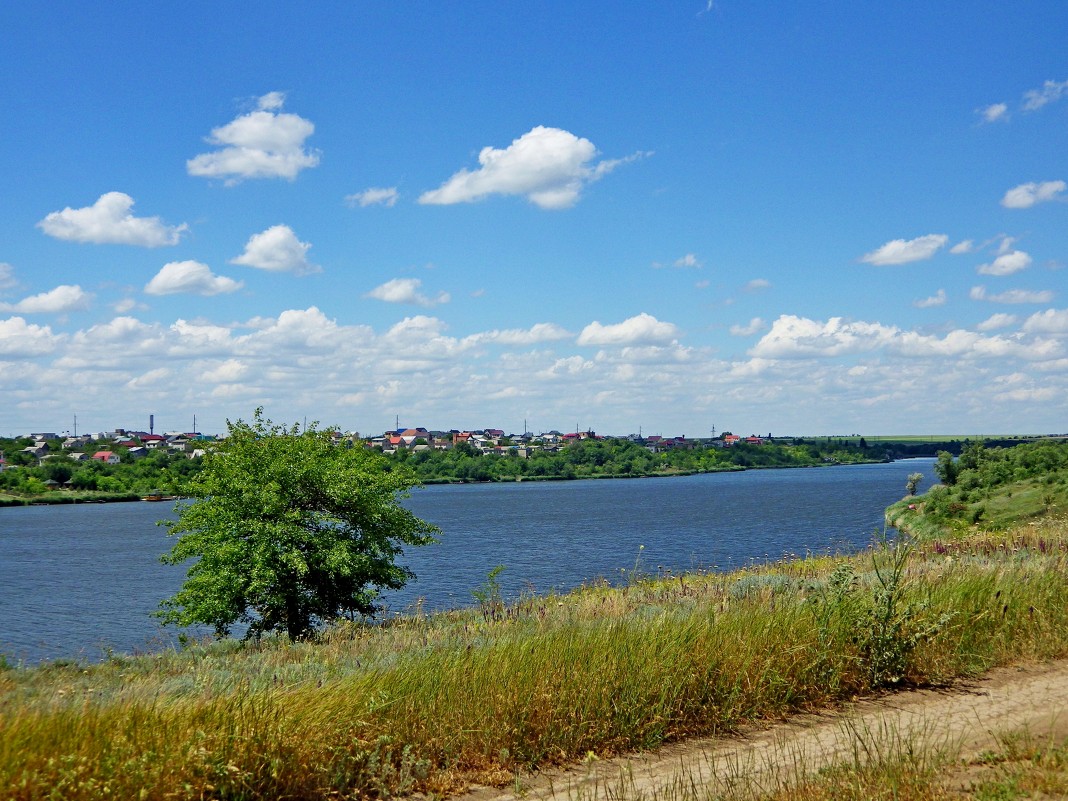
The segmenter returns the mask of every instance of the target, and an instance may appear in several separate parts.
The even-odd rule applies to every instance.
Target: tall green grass
[[[97,666],[60,665],[0,671],[0,797],[14,799],[379,797],[412,791],[447,792],[473,782],[502,784],[521,771],[599,754],[654,747],[669,740],[729,731],[750,720],[775,719],[886,687],[945,682],[1014,660],[1068,655],[1068,524],[1052,520],[1009,535],[987,534],[945,545],[881,545],[857,557],[803,559],[727,574],[636,579],[627,587],[591,586],[567,595],[528,598],[491,616],[472,610],[429,616],[414,614],[377,627],[339,626],[316,643],[217,644],[139,658],[115,657]]]

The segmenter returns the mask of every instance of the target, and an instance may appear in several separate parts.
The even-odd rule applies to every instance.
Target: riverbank
[[[406,550],[401,562],[418,576],[401,590],[384,594],[381,600],[391,612],[403,612],[418,604],[432,612],[473,604],[472,590],[482,585],[490,568],[507,565],[499,577],[504,598],[512,602],[522,594],[561,592],[604,578],[613,583],[624,581],[640,552],[644,569],[676,573],[740,567],[790,554],[852,552],[867,547],[888,503],[901,496],[908,474],[916,470],[930,474],[929,463],[903,462],[821,470],[756,470],[627,481],[503,482],[424,487],[403,502],[414,514],[439,526],[444,533],[438,545]],[[166,530],[156,522],[175,515],[172,503],[129,503],[10,508],[0,511],[4,556],[0,561],[0,585],[9,589],[0,634],[0,651],[29,664],[59,658],[98,661],[115,652],[146,652],[172,644],[175,632],[160,629],[150,615],[161,599],[178,590],[186,569],[161,565],[158,557],[171,546]]]
[[[978,442],[968,446],[957,461],[941,456],[932,467],[939,481],[920,497],[907,497],[889,507],[884,517],[886,524],[924,539],[955,539],[983,530],[997,531],[1051,514],[1054,510],[1068,508],[1068,441],[1049,440],[1044,442],[1022,444],[1013,448],[986,448]]]
[[[423,479],[421,483],[426,486],[483,484],[492,483],[525,483],[585,480],[639,479],[644,478],[673,478],[697,475],[742,472],[748,470],[773,470],[885,463],[889,460],[880,458],[868,460],[860,459],[846,463],[834,461],[816,463],[757,465],[746,466],[734,465],[725,465],[712,468],[663,470],[645,473],[604,473],[557,475],[501,475],[484,478],[436,477]],[[136,493],[81,492],[62,490],[33,495],[19,495],[0,493],[0,507],[64,505],[84,503],[112,503],[151,500]],[[168,497],[161,500],[175,500],[178,498]]]
[[[117,503],[143,500],[140,496],[130,493],[80,493],[63,491],[47,493],[36,496],[17,496],[8,494],[0,495],[0,507],[63,505]]]
[[[749,721],[773,719],[889,688],[942,684],[1020,659],[1045,659],[1068,654],[1068,534],[1065,519],[1052,517],[1022,531],[961,541],[951,555],[922,544],[889,543],[849,558],[813,557],[731,572],[648,578],[636,570],[625,587],[588,586],[573,593],[527,597],[507,605],[489,589],[477,609],[400,617],[380,626],[337,626],[315,643],[218,643],[134,658],[117,655],[100,665],[62,663],[0,672],[0,787],[14,800],[54,792],[70,799],[164,795],[317,798],[332,794],[451,793],[470,785],[511,783],[518,772],[733,730]]]

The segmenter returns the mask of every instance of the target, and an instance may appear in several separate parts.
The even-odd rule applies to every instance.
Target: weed
[[[418,783],[426,780],[430,772],[430,761],[415,758],[409,745],[397,749],[391,738],[384,735],[377,738],[374,743],[367,745],[356,743],[336,749],[331,772],[327,780],[328,788],[336,794],[343,796],[358,787],[364,796],[374,798],[387,798],[411,793]]]
[[[472,590],[472,595],[478,603],[479,609],[485,621],[500,621],[504,616],[505,608],[498,576],[506,569],[505,565],[498,565],[488,572],[485,584],[478,588]]]
[[[906,579],[906,571],[915,546],[905,541],[890,542],[883,534],[879,545],[871,550],[872,573],[869,582],[862,583],[852,562],[844,561],[832,571],[821,593],[815,597],[821,641],[829,642],[840,641],[844,630],[855,649],[856,658],[865,669],[868,686],[875,688],[895,686],[908,676],[912,655],[918,646],[938,634],[952,619],[952,613],[945,613],[935,618],[928,616],[928,604],[915,599]]]

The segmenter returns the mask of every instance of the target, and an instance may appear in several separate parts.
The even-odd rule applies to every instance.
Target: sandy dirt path
[[[460,798],[464,801],[537,801],[553,799],[617,799],[625,786],[627,798],[663,796],[677,782],[694,783],[712,792],[741,793],[773,789],[783,782],[836,763],[849,762],[870,753],[884,755],[895,744],[909,743],[949,748],[966,758],[998,746],[997,736],[1025,728],[1037,736],[1068,737],[1068,660],[1051,663],[998,669],[975,681],[960,683],[948,689],[907,691],[856,702],[831,713],[799,716],[784,723],[749,729],[735,737],[691,740],[666,746],[656,751],[603,760],[519,777],[517,789],[475,788]]]

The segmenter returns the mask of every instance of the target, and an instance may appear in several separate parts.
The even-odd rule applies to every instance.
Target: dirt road
[[[786,723],[748,730],[737,737],[693,740],[670,745],[656,751],[608,760],[591,760],[578,766],[518,777],[516,788],[476,788],[461,798],[465,801],[516,801],[619,798],[626,787],[626,798],[663,796],[674,785],[693,782],[714,792],[769,789],[828,765],[886,753],[893,747],[910,744],[952,748],[964,757],[997,747],[997,736],[1025,728],[1033,734],[1068,738],[1068,660],[1047,664],[997,669],[981,679],[957,685],[951,689],[908,691],[858,702],[831,714],[800,716]]]

